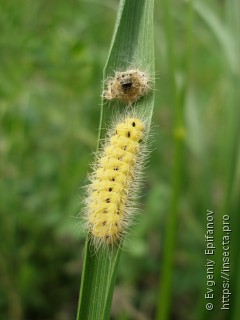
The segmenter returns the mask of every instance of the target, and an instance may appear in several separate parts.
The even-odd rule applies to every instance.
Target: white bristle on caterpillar
[[[102,97],[107,100],[111,100],[116,99],[124,102],[130,105],[144,96],[150,91],[151,87],[151,82],[149,75],[145,72],[143,72],[138,69],[131,69],[123,72],[115,72],[114,76],[109,78],[106,82],[106,88],[103,92]]]
[[[85,202],[85,228],[89,231],[91,241],[96,249],[102,245],[109,248],[109,245],[120,244],[123,237],[134,218],[133,216],[135,211],[133,201],[137,191],[140,179],[142,166],[146,153],[147,122],[139,117],[132,114],[127,114],[124,118],[116,123],[109,132],[106,140],[102,149],[99,153],[96,164],[94,166],[94,171],[90,177],[90,185],[87,187],[88,195]]]

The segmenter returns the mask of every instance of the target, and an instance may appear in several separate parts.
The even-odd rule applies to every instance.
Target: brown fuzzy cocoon
[[[106,88],[103,92],[102,96],[107,100],[111,100],[116,99],[124,102],[130,105],[144,96],[151,90],[150,84],[150,80],[147,74],[137,69],[132,69],[122,72],[116,72],[114,76],[109,78],[106,83]]]

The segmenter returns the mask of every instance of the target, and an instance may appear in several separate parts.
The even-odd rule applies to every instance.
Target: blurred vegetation
[[[0,320],[61,320],[74,319],[76,312],[84,244],[84,237],[75,218],[81,209],[82,190],[97,141],[102,72],[108,52],[117,9],[118,1],[2,0],[0,6],[0,173]],[[205,247],[206,209],[214,210],[216,220],[221,221],[223,212],[231,216],[232,240],[232,279],[239,279],[239,199],[240,164],[239,159],[239,86],[240,82],[239,61],[239,5],[237,1],[209,1],[194,2],[191,31],[186,29],[187,1],[171,1],[171,15],[173,19],[173,37],[176,61],[175,72],[179,92],[183,88],[188,77],[188,87],[184,101],[184,119],[186,124],[184,138],[184,164],[182,170],[182,185],[178,210],[177,245],[174,258],[171,310],[171,319],[210,319],[210,315],[205,315],[202,301],[206,284],[204,251]],[[167,41],[163,21],[161,0],[156,0],[155,12],[156,52],[156,93],[151,160],[146,171],[146,179],[141,201],[144,213],[130,236],[121,259],[112,310],[112,319],[154,319],[156,313],[163,253],[163,244],[168,221],[173,160],[174,114],[168,66]],[[238,289],[236,281],[232,281],[231,311],[220,316],[215,309],[216,319],[239,319],[236,306]],[[216,306],[221,300],[220,291],[216,299]],[[188,75],[185,66],[189,62]]]

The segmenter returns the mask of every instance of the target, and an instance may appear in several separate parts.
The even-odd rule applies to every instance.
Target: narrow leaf
[[[153,27],[153,8],[154,0],[121,0],[119,6],[114,33],[107,62],[104,71],[104,79],[113,74],[114,70],[123,70],[133,66],[142,70],[146,70],[152,75],[154,75]],[[84,258],[84,264],[82,274],[79,302],[77,314],[77,320],[84,319],[93,320],[100,319],[104,320],[109,319],[110,315],[112,298],[114,287],[118,263],[121,250],[117,246],[107,254],[102,248],[95,254],[94,249],[90,244],[89,237],[87,237]],[[149,118],[150,123],[154,100],[152,92],[145,98],[141,99],[135,105],[136,108],[143,108],[148,110]],[[100,129],[106,126],[107,112],[111,106],[106,106],[102,103],[100,115],[99,135],[99,139],[104,136],[104,131]],[[115,109],[113,108],[113,114]]]

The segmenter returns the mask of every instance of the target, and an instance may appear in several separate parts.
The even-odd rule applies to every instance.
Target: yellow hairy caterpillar
[[[130,105],[148,93],[151,88],[150,84],[151,82],[149,77],[146,73],[141,71],[137,69],[132,69],[122,72],[115,72],[114,76],[109,78],[106,83],[106,88],[103,92],[102,97],[108,100],[116,99],[120,100]]]
[[[133,197],[136,192],[136,189],[139,182],[140,167],[145,157],[145,142],[147,133],[145,121],[131,114],[127,114],[122,120],[115,124],[108,134],[108,137],[99,155],[95,166],[94,171],[90,177],[90,184],[88,187],[88,196],[85,202],[86,203],[85,214],[86,228],[90,234],[91,241],[96,249],[101,245],[107,246],[119,243],[125,233],[127,228],[131,223],[134,210],[133,203]]]

